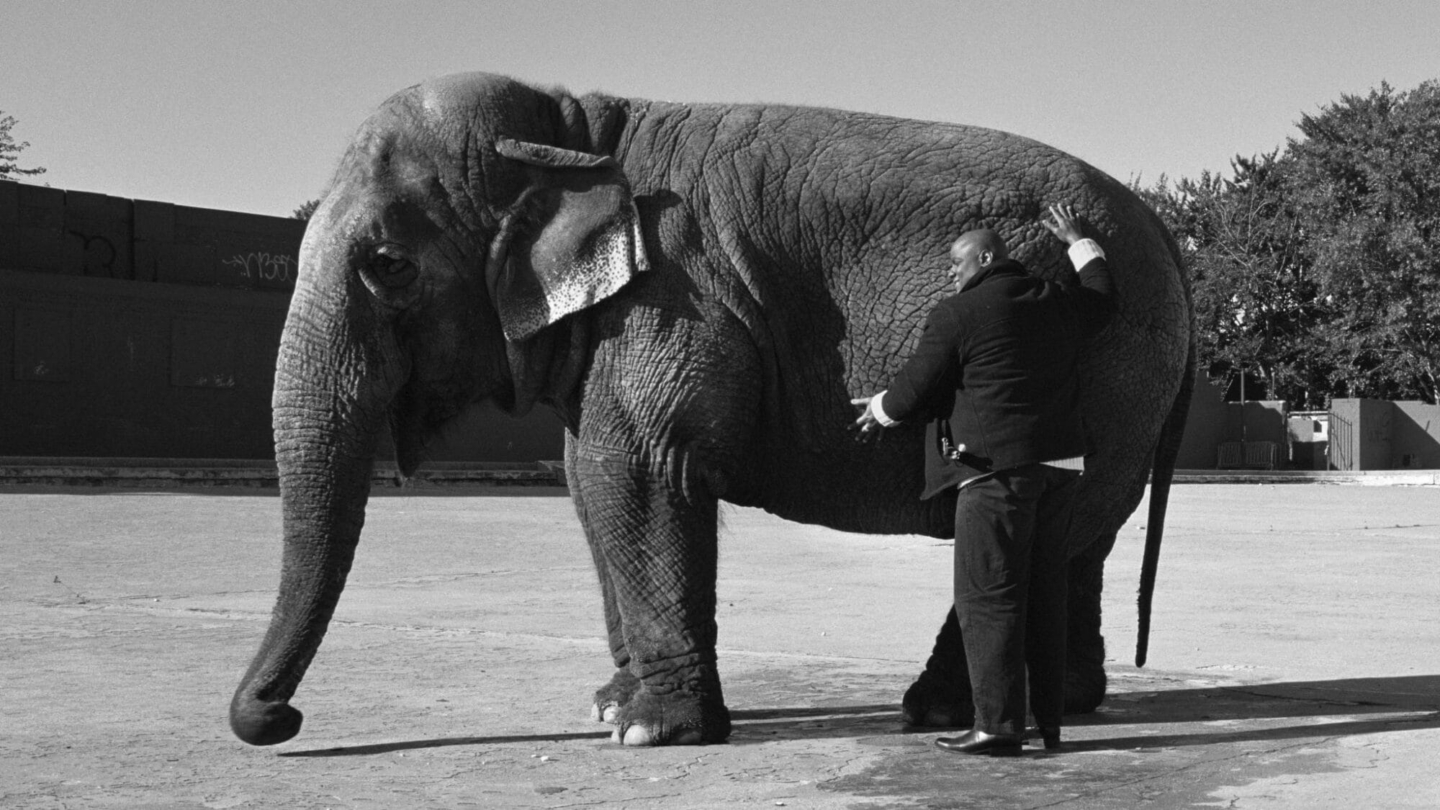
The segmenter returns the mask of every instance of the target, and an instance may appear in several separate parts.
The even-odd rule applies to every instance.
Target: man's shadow
[[[1078,728],[1115,726],[1161,726],[1171,733],[1132,734],[1066,742],[1065,751],[1127,750],[1322,737],[1335,737],[1440,728],[1440,675],[1381,677],[1115,693],[1108,696],[1102,710],[1094,714],[1066,716],[1066,725]],[[732,745],[750,745],[785,739],[887,738],[896,744],[945,729],[903,727],[895,703],[823,707],[745,709],[732,711]],[[473,736],[284,752],[279,756],[294,757],[360,756],[416,749],[593,739],[608,740],[611,732],[601,729],[591,733]]]
[[[1125,693],[1108,696],[1102,713],[1066,718],[1067,724],[1080,727],[1145,725],[1155,732],[1077,741],[1065,747],[1076,751],[1137,749],[1360,735],[1440,727],[1440,675],[1427,675],[1278,683]]]

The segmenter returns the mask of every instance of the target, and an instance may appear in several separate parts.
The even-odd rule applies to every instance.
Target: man
[[[1082,237],[1070,206],[1052,206],[1045,227],[1069,246],[1069,256],[1078,271],[1056,284],[1029,275],[1021,264],[1009,258],[1005,241],[991,229],[966,232],[950,246],[950,274],[958,293],[939,302],[928,317],[919,346],[884,392],[852,401],[865,409],[855,423],[862,434],[874,435],[884,427],[915,418],[940,417],[935,445],[927,449],[925,499],[954,486],[959,487],[955,523],[955,601],[974,699],[975,727],[963,736],[937,739],[937,747],[964,754],[1019,755],[1025,735],[1027,662],[1032,710],[1047,749],[1058,747],[1063,706],[1066,620],[1065,540],[1072,500],[1087,449],[1078,411],[1077,362],[1084,341],[1100,332],[1116,309],[1109,270],[1099,244]]]

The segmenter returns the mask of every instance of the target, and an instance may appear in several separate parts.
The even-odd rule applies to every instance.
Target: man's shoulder
[[[1008,262],[1006,266],[998,268],[980,283],[956,297],[965,299],[962,306],[990,308],[999,302],[1016,300],[1032,294],[1043,286],[1044,282],[1040,277],[1032,275],[1020,263]]]

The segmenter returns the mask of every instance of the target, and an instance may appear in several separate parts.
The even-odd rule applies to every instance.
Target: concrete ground
[[[934,733],[909,733],[898,724],[897,702],[926,655],[949,599],[950,545],[921,537],[864,537],[791,524],[747,508],[726,510],[720,576],[721,668],[737,729],[727,746],[640,750],[620,748],[589,717],[590,694],[609,677],[597,589],[573,510],[559,489],[384,491],[373,500],[354,571],[329,634],[293,703],[308,715],[299,738],[275,748],[250,748],[230,736],[227,703],[266,626],[278,576],[279,518],[275,492],[7,488],[0,499],[0,808],[895,807],[1076,808],[1432,808],[1440,806],[1440,487],[1189,485],[1174,490],[1157,594],[1149,667],[1131,666],[1143,507],[1125,528],[1109,564],[1106,615],[1112,693],[1099,713],[1073,719],[1064,750],[1009,759],[961,757],[933,749]]]

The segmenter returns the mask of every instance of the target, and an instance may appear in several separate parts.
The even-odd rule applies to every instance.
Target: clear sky
[[[981,125],[1018,132],[1070,151],[1121,179],[1194,176],[1203,169],[1228,170],[1229,159],[1282,147],[1301,115],[1387,82],[1401,90],[1440,76],[1440,3],[1433,0],[1221,0],[1106,0],[1035,2],[1028,0],[717,0],[366,2],[214,0],[6,0],[0,26],[0,109],[21,120],[13,135],[32,144],[21,165],[49,167],[39,182],[121,196],[282,215],[319,193],[350,134],[369,111],[394,91],[445,72],[484,70],[571,89],[671,100],[799,103]]]

